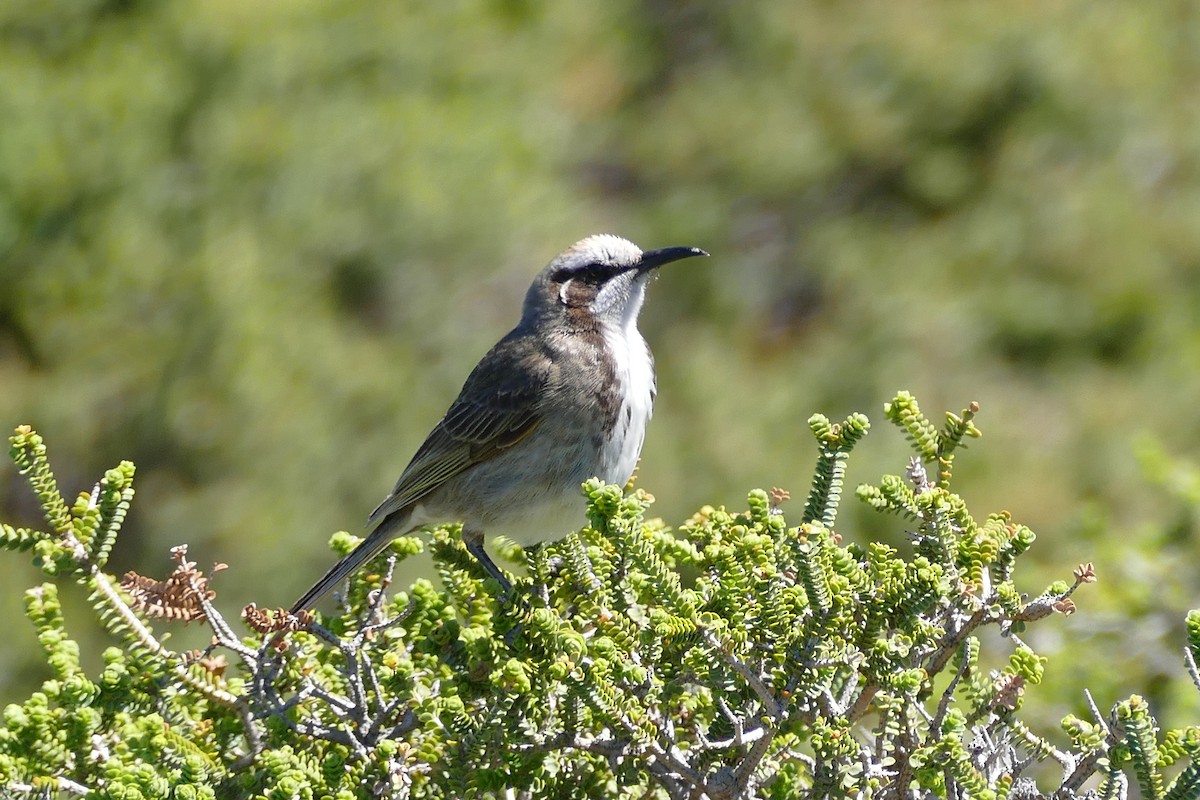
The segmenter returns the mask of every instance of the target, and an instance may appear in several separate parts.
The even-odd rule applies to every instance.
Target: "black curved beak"
[[[671,262],[692,257],[710,255],[705,251],[696,247],[669,247],[660,249],[643,252],[641,259],[636,268],[640,270],[648,270],[657,268]]]

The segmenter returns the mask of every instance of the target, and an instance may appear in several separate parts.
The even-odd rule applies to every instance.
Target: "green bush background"
[[[985,438],[960,459],[957,486],[977,513],[1006,508],[1036,530],[1044,580],[1067,578],[1076,562],[1094,560],[1102,582],[1080,593],[1081,612],[1030,643],[1051,656],[1048,719],[1082,709],[1081,687],[1090,686],[1102,706],[1138,690],[1174,725],[1199,711],[1180,689],[1183,611],[1200,601],[1196,524],[1200,482],[1191,461],[1200,441],[1200,3],[1067,2],[1033,4],[617,2],[162,2],[62,0],[0,6],[0,422],[33,424],[49,441],[62,484],[82,491],[122,457],[138,463],[138,500],[110,567],[165,575],[168,547],[186,541],[196,561],[230,563],[217,582],[222,608],[286,605],[329,564],[328,533],[359,528],[480,356],[514,321],[527,281],[554,253],[590,232],[619,232],[645,247],[698,244],[715,256],[665,269],[642,318],[659,365],[660,398],[639,474],[667,522],[679,523],[703,503],[742,504],[748,487],[780,485],[802,496],[813,459],[806,417],[878,411],[897,388],[912,389],[930,412],[980,400]],[[37,579],[32,566],[10,557],[0,562],[0,615],[9,634],[0,650],[0,702],[19,698],[40,673],[19,592]],[[879,427],[851,461],[851,485],[901,468],[905,449]],[[34,499],[12,468],[0,469],[0,519],[37,525]],[[844,513],[845,536],[904,543],[903,528]]]

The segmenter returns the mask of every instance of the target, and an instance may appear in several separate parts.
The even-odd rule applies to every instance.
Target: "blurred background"
[[[1005,508],[1040,534],[1019,588],[1033,595],[1092,560],[1101,581],[1078,592],[1079,614],[1040,625],[1030,644],[1054,658],[1037,702],[1050,722],[1083,708],[1084,685],[1103,707],[1136,691],[1169,723],[1195,722],[1200,710],[1182,669],[1183,612],[1200,604],[1197,542],[1200,350],[1200,3],[691,2],[619,0],[595,4],[468,0],[435,3],[52,0],[0,8],[0,429],[28,422],[45,435],[61,486],[73,498],[122,458],[136,461],[138,495],[109,569],[166,575],[171,545],[189,543],[194,561],[231,565],[215,580],[222,609],[287,605],[332,563],[329,534],[360,529],[484,351],[515,323],[528,281],[558,251],[591,232],[620,233],[646,248],[696,244],[714,256],[669,267],[651,289],[641,326],[658,359],[660,394],[639,477],[673,525],[707,502],[742,509],[749,488],[785,486],[800,512],[815,453],[806,417],[866,412],[876,424],[850,464],[849,487],[903,470],[909,452],[901,434],[883,421],[882,406],[899,388],[913,391],[934,420],[977,399],[984,437],[958,458],[957,486],[978,518]],[[0,703],[20,698],[45,677],[20,593],[42,579],[24,555],[0,557]],[[844,537],[906,545],[903,522],[866,512],[848,493],[839,525]],[[40,526],[31,492],[12,466],[0,465],[0,520]],[[100,651],[77,592],[73,628]],[[402,580],[431,572],[427,555]],[[199,627],[175,641],[207,641]]]

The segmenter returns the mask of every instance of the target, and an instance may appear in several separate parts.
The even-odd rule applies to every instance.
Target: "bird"
[[[460,522],[465,547],[508,595],[512,584],[486,553],[483,535],[505,535],[521,544],[531,544],[578,530],[584,520],[581,486],[590,477],[624,486],[637,466],[657,392],[653,355],[636,325],[648,284],[664,264],[709,254],[697,247],[673,247],[644,251],[625,238],[604,234],[586,237],[552,259],[526,291],[519,323],[477,363],[451,406],[417,450],[390,493],[368,518],[369,535],[296,601],[292,613],[304,612],[393,541],[429,525]]]

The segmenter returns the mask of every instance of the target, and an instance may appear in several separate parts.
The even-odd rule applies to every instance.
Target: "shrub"
[[[952,488],[955,457],[966,439],[978,436],[975,404],[936,427],[902,391],[884,409],[916,451],[903,472],[857,488],[857,497],[881,513],[898,515],[911,530],[911,552],[843,539],[837,525],[847,458],[870,425],[859,413],[836,425],[818,414],[808,421],[820,449],[810,492],[790,523],[783,510],[787,492],[753,490],[743,511],[706,507],[674,531],[645,516],[652,496],[593,481],[584,485],[590,525],[556,543],[529,550],[503,549],[526,569],[506,599],[465,551],[453,526],[434,529],[430,545],[441,585],[419,580],[405,591],[389,592],[393,565],[425,547],[420,537],[405,537],[350,581],[336,617],[245,608],[243,636],[213,606],[210,579],[177,547],[175,572],[161,580],[129,573],[119,582],[103,569],[133,497],[134,465],[124,461],[69,506],[60,493],[39,434],[23,426],[11,438],[13,456],[46,512],[45,531],[3,527],[0,540],[7,549],[31,553],[49,580],[26,593],[26,607],[52,675],[25,703],[7,706],[0,731],[0,780],[10,796],[148,798],[308,798],[497,796],[510,790],[527,797],[825,797],[1058,798],[1127,796],[1131,778],[1142,797],[1181,800],[1200,794],[1200,726],[1160,733],[1145,701],[1135,695],[1104,712],[1088,697],[1092,720],[1067,716],[1058,746],[1022,718],[1047,661],[1021,640],[1024,629],[1074,612],[1073,592],[1096,578],[1089,564],[1030,598],[1017,584],[1017,565],[1036,537],[1004,512],[976,519]],[[78,646],[66,632],[57,586],[65,580],[85,585],[95,612],[120,646],[106,649],[98,676],[84,673]],[[171,652],[150,619],[203,621],[213,628],[213,645],[203,652]],[[1186,666],[1199,687],[1200,610],[1189,614]],[[356,540],[338,533],[332,547],[346,553]]]

